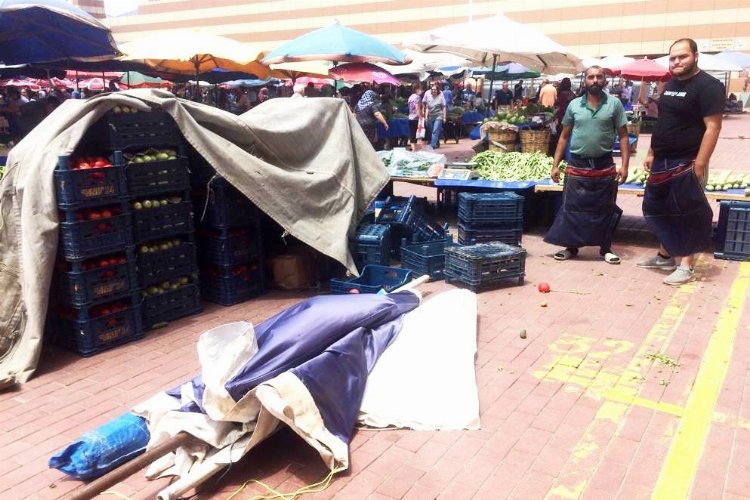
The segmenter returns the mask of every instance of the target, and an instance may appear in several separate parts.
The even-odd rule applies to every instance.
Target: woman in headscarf
[[[377,132],[377,122],[381,122],[387,132],[388,124],[382,112],[376,93],[372,90],[366,90],[355,107],[355,115],[358,122],[373,146],[376,150],[381,149],[385,138],[379,138]]]

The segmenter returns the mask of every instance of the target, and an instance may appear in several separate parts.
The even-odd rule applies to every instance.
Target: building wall
[[[306,32],[326,25],[336,20],[348,26],[380,37],[392,43],[399,43],[412,34],[440,26],[493,15],[500,12],[517,21],[535,26],[579,56],[603,56],[613,54],[638,55],[661,55],[666,53],[671,42],[675,39],[687,36],[697,39],[702,51],[715,52],[724,49],[750,50],[750,0],[467,0],[435,0],[425,1],[383,0],[315,0],[309,3],[298,0],[139,0],[137,14],[108,19],[117,40],[124,41],[135,39],[150,31],[168,31],[173,29],[196,28],[258,45],[261,50],[270,50],[284,42]],[[77,0],[82,4],[98,0]]]
[[[72,4],[77,6],[83,10],[91,14],[95,17],[99,19],[104,19],[106,16],[104,2],[104,0],[67,0]]]

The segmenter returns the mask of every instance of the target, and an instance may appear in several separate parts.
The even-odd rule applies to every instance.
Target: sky
[[[105,0],[105,8],[108,15],[112,16],[116,16],[122,14],[126,12],[133,11],[137,6],[137,0]]]

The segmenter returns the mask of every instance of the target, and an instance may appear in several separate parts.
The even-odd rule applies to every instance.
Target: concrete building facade
[[[99,19],[104,19],[106,16],[105,9],[104,0],[68,0],[74,5],[75,5]]]

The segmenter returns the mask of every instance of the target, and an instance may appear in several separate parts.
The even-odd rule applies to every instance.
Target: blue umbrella
[[[267,54],[262,60],[262,64],[272,64],[316,60],[321,60],[337,62],[381,62],[389,64],[404,64],[409,62],[406,55],[391,45],[375,37],[336,23],[313,31],[300,36],[284,44]]]
[[[0,62],[8,65],[41,63],[75,59],[94,60],[111,59],[120,55],[109,29],[88,13],[63,0],[0,0]]]
[[[715,56],[724,60],[745,68],[750,68],[750,54],[745,53],[741,52],[731,51],[723,51]]]

